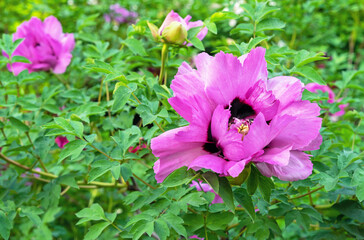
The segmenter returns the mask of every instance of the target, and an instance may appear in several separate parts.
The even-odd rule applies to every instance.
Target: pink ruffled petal
[[[310,159],[310,155],[304,153],[300,151],[290,151],[290,156],[288,165],[284,166],[273,165],[266,163],[256,163],[256,165],[259,170],[264,176],[269,177],[276,176],[280,179],[286,181],[295,181],[304,179],[308,177],[312,173],[313,165]]]
[[[264,154],[254,160],[254,162],[262,162],[274,165],[280,166],[284,166],[288,165],[290,157],[290,150],[293,148],[290,146],[288,146],[284,148],[268,148],[264,150]]]
[[[303,89],[303,85],[304,86],[300,80],[296,78],[287,76],[279,76],[268,80],[268,89],[272,91],[275,97],[279,100],[281,109],[288,105],[288,104],[292,102],[301,100],[302,93]]]
[[[278,135],[270,144],[271,147],[283,147],[292,144],[292,149],[300,149],[309,145],[317,136],[321,127],[322,119],[317,117],[320,113],[320,108],[316,103],[312,103],[308,101],[302,101],[300,102],[295,102],[291,104],[281,111],[277,117],[279,122],[279,117],[286,115],[291,116],[296,118],[295,120],[286,125]]]
[[[227,175],[227,172],[225,168],[228,162],[222,158],[219,157],[211,154],[207,154],[199,156],[195,159],[189,164],[189,168],[191,168],[196,171],[202,169],[202,168],[211,170],[214,172],[222,174]]]
[[[151,140],[151,146],[153,154],[157,157],[159,157],[159,162],[155,165],[154,169],[156,174],[156,178],[157,182],[161,182],[171,173],[175,170],[184,166],[188,166],[194,159],[201,155],[206,154],[206,152],[202,149],[203,143],[195,142],[181,142],[177,140],[176,135],[181,131],[186,131],[188,127],[182,127],[176,129],[170,130]]]

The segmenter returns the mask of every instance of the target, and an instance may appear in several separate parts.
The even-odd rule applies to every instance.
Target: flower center
[[[244,140],[244,138],[248,133],[251,125],[253,121],[253,119],[247,119],[249,120],[234,118],[232,123],[229,123],[229,129],[237,129],[238,133],[240,133],[242,136],[242,140]]]
[[[238,98],[236,98],[231,102],[230,106],[229,110],[230,110],[231,116],[229,120],[229,123],[232,123],[234,120],[234,118],[239,119],[245,119],[249,117],[252,118],[254,118],[255,113],[256,114],[253,108],[249,105],[242,101]],[[229,106],[228,106],[224,108],[228,108]]]

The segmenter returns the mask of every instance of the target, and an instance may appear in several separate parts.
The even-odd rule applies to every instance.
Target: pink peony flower
[[[59,148],[64,148],[64,147],[68,142],[69,144],[69,141],[66,137],[62,136],[57,136],[55,139],[55,143],[57,144]]]
[[[163,34],[163,32],[171,23],[176,22],[180,23],[187,31],[192,28],[199,27],[203,26],[204,25],[202,21],[200,20],[192,22],[190,22],[191,16],[187,15],[184,19],[177,13],[172,10],[171,11],[166,17],[164,21],[160,27],[158,31],[158,33],[161,37]],[[201,40],[207,35],[208,31],[207,27],[203,27],[199,32],[196,37]],[[189,46],[193,46],[190,43],[186,45]]]
[[[136,19],[138,16],[139,15],[135,12],[129,11],[118,4],[112,4],[114,5],[110,5],[110,12],[109,14],[105,14],[104,17],[105,21],[108,22],[114,21],[116,24],[129,23],[135,23]]]
[[[7,65],[10,71],[17,75],[23,70],[28,69],[29,73],[37,71],[46,71],[51,70],[58,75],[65,72],[67,67],[70,63],[72,56],[71,52],[74,48],[75,42],[73,34],[63,34],[61,23],[53,15],[45,19],[43,23],[39,18],[33,17],[28,21],[23,22],[17,29],[13,36],[13,41],[24,37],[24,41],[17,47],[12,56],[20,55],[26,58],[32,63],[22,63],[20,62]]]
[[[330,87],[324,85],[320,85],[316,83],[310,83],[305,86],[305,89],[311,92],[317,93],[318,91],[327,92],[328,92],[329,98],[327,102],[332,104],[333,103],[342,101],[340,100],[342,99],[335,100],[335,94],[331,89]],[[340,111],[337,112],[329,115],[334,116],[338,117],[341,116],[345,114],[345,108],[350,104],[341,104],[339,105]]]
[[[320,113],[320,107],[315,103],[301,100],[303,85],[298,78],[281,76],[268,79],[267,65],[264,57],[265,49],[260,47],[253,50],[248,54],[238,58],[232,55],[221,52],[212,57],[203,52],[195,57],[197,70],[193,69],[186,63],[182,63],[171,85],[174,95],[169,101],[172,107],[185,119],[191,124],[168,131],[151,140],[151,148],[154,155],[159,158],[154,165],[157,182],[161,182],[172,172],[181,167],[186,166],[195,170],[209,169],[224,176],[237,177],[243,170],[247,163],[253,162],[266,177],[276,176],[282,180],[293,181],[307,178],[312,172],[313,165],[308,154],[302,151],[319,149],[322,139],[320,133],[322,119],[317,117]]]
[[[193,182],[190,185],[190,187],[196,187],[197,191],[211,192],[215,194],[215,198],[213,199],[212,204],[219,203],[223,203],[223,199],[214,191],[210,185],[206,183],[202,183],[202,181],[199,181],[199,183],[195,181],[191,181]],[[201,188],[202,186],[202,190]]]

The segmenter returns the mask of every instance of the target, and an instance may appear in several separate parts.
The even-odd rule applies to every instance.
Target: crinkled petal
[[[268,80],[268,90],[271,90],[276,98],[279,100],[281,109],[288,105],[288,104],[292,102],[301,100],[302,93],[303,89],[303,85],[304,86],[300,80],[294,77],[286,76],[279,76]]]
[[[274,138],[270,144],[270,147],[281,147],[293,144],[292,145],[292,149],[300,149],[304,147],[309,145],[317,136],[321,127],[322,119],[317,117],[320,113],[320,108],[316,103],[312,103],[308,101],[302,101],[298,102],[294,102],[280,112],[277,116],[277,121],[279,121],[279,118],[285,115],[291,116],[297,118],[285,126],[283,128],[278,135]]]
[[[261,80],[260,80],[255,83],[253,87],[250,88],[247,92],[245,96],[245,100],[247,104],[248,104],[254,108],[255,112],[262,112],[266,120],[267,121],[271,120],[276,114],[278,109],[279,103],[280,103],[271,92],[266,90],[266,84]]]
[[[280,148],[268,148],[264,150],[264,154],[254,160],[254,162],[262,162],[274,165],[283,166],[284,166],[288,165],[290,157],[290,150],[293,148],[290,146],[286,146],[288,147]]]
[[[159,157],[159,162],[155,165],[154,169],[156,174],[156,178],[157,182],[161,182],[171,173],[175,170],[184,166],[188,166],[194,159],[201,155],[206,154],[206,152],[202,149],[203,143],[195,142],[179,142],[176,136],[180,131],[186,131],[188,127],[175,128],[177,129],[170,130],[151,140],[151,146],[153,154],[157,157]]]
[[[249,87],[254,85],[257,81],[261,80],[265,83],[267,83],[267,79],[268,73],[267,68],[267,64],[265,60],[265,49],[261,47],[257,47],[256,49],[251,50],[247,57],[244,59],[243,66],[244,78],[241,84],[245,84],[249,86]]]
[[[246,165],[250,160],[250,158],[235,162],[230,162],[227,167],[228,168],[227,172],[229,176],[234,177],[234,178],[239,176],[240,174],[244,169]]]
[[[305,179],[312,173],[313,165],[310,159],[310,155],[307,154],[300,151],[290,151],[290,156],[288,165],[284,166],[273,165],[266,163],[256,163],[257,167],[262,174],[267,177],[275,176],[282,180],[287,181],[295,181]]]

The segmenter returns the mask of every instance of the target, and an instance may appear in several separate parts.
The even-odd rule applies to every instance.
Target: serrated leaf
[[[115,167],[119,167],[121,165],[117,162],[113,162],[109,160],[100,160],[91,164],[91,170],[89,173],[89,177],[88,182],[92,182],[93,181],[97,178],[101,176],[110,170]]]
[[[84,238],[84,240],[92,240],[97,239],[104,229],[110,225],[110,223],[108,222],[102,222],[91,226],[88,231]]]
[[[154,229],[156,233],[159,237],[162,240],[166,240],[170,233],[167,223],[163,220],[161,219],[157,219],[154,223]]]
[[[75,224],[77,225],[88,221],[95,220],[101,220],[105,219],[105,216],[103,208],[98,204],[96,203],[97,204],[92,204],[91,207],[82,209],[82,210],[76,213],[77,218],[82,218]]]
[[[129,99],[131,95],[131,91],[125,86],[119,86],[116,90],[114,94],[114,102],[112,106],[112,111],[117,111],[121,109],[122,109]]]
[[[87,144],[86,142],[78,139],[76,139],[66,144],[64,149],[61,152],[59,156],[58,163],[62,162],[61,161],[67,157],[72,155],[73,158],[75,158],[80,155],[80,154],[83,150]]]
[[[124,41],[124,42],[133,53],[142,56],[147,56],[147,54],[143,45],[141,41],[136,39],[130,38],[129,38]]]

